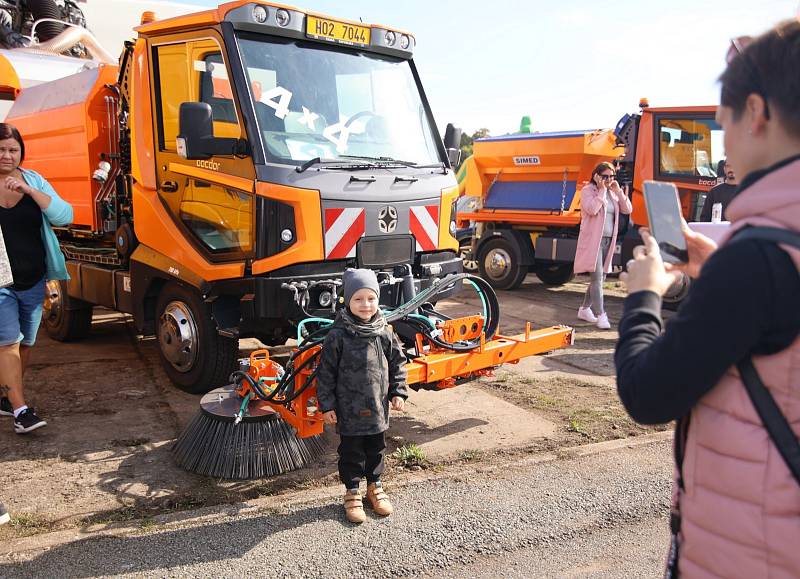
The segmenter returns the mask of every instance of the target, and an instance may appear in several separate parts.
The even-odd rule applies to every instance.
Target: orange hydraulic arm
[[[441,328],[446,339],[450,336],[451,341],[469,339],[476,330],[480,331],[480,346],[467,352],[458,352],[438,347],[428,342],[421,334],[417,334],[417,350],[420,355],[406,364],[407,383],[429,389],[446,389],[481,376],[490,375],[493,368],[505,363],[516,363],[526,357],[570,346],[574,343],[573,328],[565,326],[554,326],[533,331],[527,322],[525,333],[515,336],[506,336],[498,334],[491,341],[485,341],[481,320],[474,315],[447,321]],[[301,353],[295,360],[295,367],[303,369],[295,375],[293,392],[298,393],[292,400],[280,395],[270,402],[258,399],[248,381],[243,381],[236,392],[243,398],[249,395],[253,397],[253,404],[262,409],[266,406],[278,412],[284,420],[295,428],[299,438],[306,438],[321,434],[323,429],[323,419],[317,408],[315,380],[306,388],[306,383],[312,376],[315,364],[311,362],[304,368],[304,363],[318,354],[322,346],[316,346]],[[251,354],[249,373],[253,379],[260,382],[264,390],[270,391],[274,387],[276,374],[281,368],[269,359],[269,351],[259,350]]]

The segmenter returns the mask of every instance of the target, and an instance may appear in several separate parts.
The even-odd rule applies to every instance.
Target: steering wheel
[[[350,127],[350,125],[360,118],[369,117],[377,117],[381,116],[372,111],[368,110],[364,110],[357,113],[350,117],[344,125],[345,129]]]

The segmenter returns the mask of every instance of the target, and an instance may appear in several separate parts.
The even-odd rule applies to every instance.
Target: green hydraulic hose
[[[307,323],[316,322],[321,323],[332,324],[334,321],[326,318],[310,317],[312,318],[306,318],[298,324],[297,333],[297,341],[299,345],[302,341],[302,329]]]

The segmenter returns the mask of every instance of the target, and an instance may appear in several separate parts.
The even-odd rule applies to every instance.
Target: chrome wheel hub
[[[59,281],[47,281],[45,291],[45,296],[43,304],[43,316],[46,321],[53,322],[57,321],[61,316],[63,305],[63,299],[61,293],[61,287]]]
[[[196,324],[190,309],[185,303],[178,301],[171,301],[165,308],[159,319],[158,336],[160,349],[167,361],[177,370],[181,372],[188,372],[193,368],[197,358],[197,353],[199,346],[199,337]]]
[[[511,264],[511,257],[506,250],[497,248],[499,249],[494,249],[486,256],[484,265],[487,273],[492,279],[502,279],[508,274]]]

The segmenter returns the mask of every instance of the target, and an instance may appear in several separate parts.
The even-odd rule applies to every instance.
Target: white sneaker
[[[582,320],[592,323],[597,323],[598,319],[592,312],[590,307],[580,307],[578,311],[577,317]]]
[[[611,327],[608,317],[606,313],[601,313],[597,318],[597,327],[600,329],[610,329]]]

